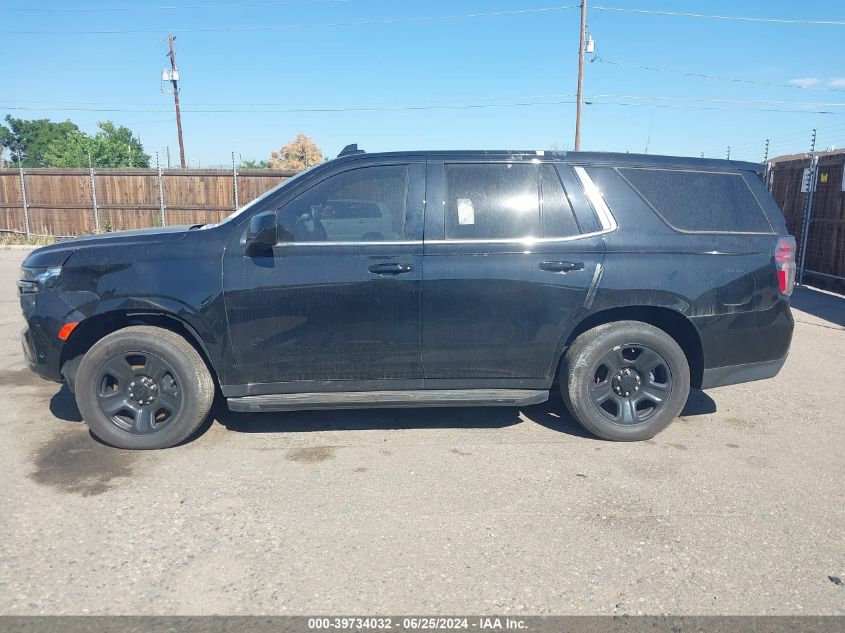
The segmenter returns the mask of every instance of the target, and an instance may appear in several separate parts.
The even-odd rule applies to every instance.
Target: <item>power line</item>
[[[383,18],[358,21],[315,24],[295,24],[291,25],[242,27],[235,26],[227,27],[214,27],[179,29],[172,29],[172,33],[236,32],[241,31],[255,32],[262,31],[301,30],[308,29],[352,27],[361,26],[390,25],[408,23],[423,23],[439,21],[449,21],[478,18],[536,14],[540,14],[578,8],[577,5],[522,9],[437,16],[427,16],[400,18]],[[140,34],[159,34],[161,31],[147,30],[90,30],[66,31],[10,30],[2,30],[1,34],[30,35],[117,35]]]
[[[0,8],[1,11],[50,13],[128,12],[149,11],[198,10],[262,8],[271,8],[285,6],[302,6],[328,4],[347,3],[354,0],[288,0],[284,1],[261,3],[240,3],[197,5],[136,6],[130,7],[89,7],[81,8],[69,7],[53,8],[31,7],[8,7]]]
[[[416,105],[388,107],[370,106],[309,108],[259,109],[238,108],[220,109],[185,109],[184,112],[198,114],[251,113],[255,114],[294,113],[327,113],[447,110],[547,106],[575,103],[574,98],[564,100],[530,101],[511,103],[481,103],[450,105]],[[705,106],[682,104],[650,103],[639,103],[586,100],[587,105],[600,106],[641,107],[675,109],[712,110],[742,112],[771,112],[840,115],[845,115],[843,111],[773,108]],[[169,111],[159,109],[155,110],[131,108],[102,108],[73,107],[59,109],[63,111],[123,113],[138,113],[161,114]],[[14,111],[55,111],[55,108],[11,106],[0,109]]]
[[[655,101],[682,101],[731,104],[768,105],[845,107],[845,102],[805,101],[754,99],[744,99],[659,95],[639,95],[608,93],[597,93],[584,98],[593,102],[599,99],[640,100]],[[475,101],[509,101],[548,100],[569,99],[576,95],[558,93],[551,94],[517,95],[448,98],[431,100],[425,106],[411,105],[401,102],[386,102],[390,105],[404,107],[426,107],[444,103],[454,103],[471,99]],[[39,104],[60,106],[53,108],[32,108],[25,105],[14,106],[18,109],[49,110],[66,109],[75,109],[86,110],[86,108],[70,108],[65,106],[87,105],[96,106],[149,106],[153,108],[160,107],[160,103],[96,101],[63,101],[11,100],[5,99],[0,103],[23,104]],[[244,103],[204,102],[187,103],[192,108],[218,106],[228,109],[222,110],[207,110],[211,112],[237,112],[248,107],[283,107],[285,112],[307,111],[311,108],[307,106],[293,106],[288,103],[272,102]],[[378,101],[351,106],[352,109],[375,107],[385,108],[385,101]],[[92,110],[113,111],[124,111],[123,108],[96,108]],[[157,112],[158,110],[132,110],[130,111],[149,112]],[[11,105],[5,109],[14,109]]]
[[[771,18],[763,17],[719,15],[684,12],[662,11],[658,10],[634,8],[625,8],[602,6],[593,6],[593,10],[602,11],[653,15],[687,17],[720,20],[789,24],[820,25],[826,25],[845,26],[845,21],[831,20],[817,20],[782,18]]]
[[[72,105],[107,105],[130,106],[148,106],[157,107],[161,106],[161,102],[127,102],[105,101],[37,100],[21,99],[14,100],[6,99],[0,99],[0,103],[25,104]],[[535,99],[555,99],[571,97],[575,95],[557,93],[551,94],[527,95],[481,96],[434,99],[429,103],[452,103],[473,99],[479,101],[524,100]],[[215,106],[239,108],[244,107],[294,107],[290,103],[270,102],[246,103],[216,102],[193,102],[187,101],[188,106]],[[376,102],[366,102],[362,105],[384,105],[385,103],[395,105],[404,105],[402,101],[386,101],[380,100]]]
[[[814,87],[810,87],[793,84],[768,82],[748,79],[710,75],[699,73],[632,64],[615,61],[596,56],[592,61],[616,66],[624,68],[628,68],[654,72],[664,73],[693,78],[727,81],[752,85],[789,88],[793,89],[830,92],[845,92],[845,89]]]
[[[820,110],[794,109],[768,108],[742,108],[720,107],[669,104],[637,103],[607,102],[598,101],[594,102],[587,102],[588,105],[602,106],[645,107],[671,109],[708,110],[721,111],[746,112],[768,112],[791,113],[815,114],[828,115],[845,115],[845,112],[841,112]]]
[[[385,107],[371,106],[324,108],[249,109],[183,109],[183,112],[199,114],[206,113],[320,113],[347,112],[411,111],[426,110],[522,107],[566,104],[575,102],[574,99],[565,100],[543,101],[508,103],[482,103],[455,105],[430,105]],[[158,114],[167,112],[167,110],[158,110],[123,108],[95,108],[74,107],[60,109],[64,111],[98,112],[121,113],[143,113]],[[2,107],[0,110],[31,111],[55,111],[55,108],[35,108],[14,106],[16,107]]]
[[[745,104],[760,105],[758,104],[781,105],[806,106],[845,107],[845,102],[814,102],[781,100],[749,99],[712,98],[700,97],[670,96],[648,95],[631,95],[621,94],[604,93],[591,96],[590,99],[608,98],[638,100],[683,101],[718,103]]]

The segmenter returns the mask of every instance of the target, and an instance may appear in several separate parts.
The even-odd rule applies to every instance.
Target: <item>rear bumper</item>
[[[701,385],[692,385],[702,389],[770,378],[776,375],[785,362],[792,339],[794,324],[788,302],[779,299],[771,308],[764,310],[691,318],[701,338],[704,359]]]
[[[705,389],[772,378],[778,374],[786,361],[786,356],[780,359],[769,361],[722,367],[708,369],[704,369],[701,389]]]

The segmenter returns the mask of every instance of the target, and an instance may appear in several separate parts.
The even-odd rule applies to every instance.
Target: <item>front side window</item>
[[[772,228],[756,198],[740,174],[732,173],[636,168],[619,168],[619,172],[672,228],[688,231],[715,232],[772,232]]]
[[[408,165],[387,165],[357,168],[334,175],[316,185],[285,205],[279,212],[279,225],[297,242],[346,242],[399,241],[405,239],[409,169]]]
[[[539,236],[538,165],[521,163],[500,164],[445,164],[446,201],[445,235],[447,239],[515,239]]]

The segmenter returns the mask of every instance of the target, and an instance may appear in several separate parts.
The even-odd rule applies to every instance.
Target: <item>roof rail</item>
[[[362,154],[366,152],[358,148],[357,143],[354,144],[350,144],[344,147],[340,153],[338,154],[338,158],[349,155],[358,154]]]

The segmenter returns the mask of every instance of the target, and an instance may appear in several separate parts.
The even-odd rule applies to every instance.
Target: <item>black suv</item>
[[[353,149],[274,188],[219,224],[102,234],[37,249],[25,261],[18,287],[27,325],[22,342],[29,367],[45,378],[68,383],[92,432],[106,443],[125,448],[162,448],[183,442],[203,423],[219,390],[232,411],[273,411],[329,408],[494,405],[519,407],[545,401],[557,384],[572,415],[592,433],[611,440],[640,440],[654,436],[680,414],[690,390],[773,377],[784,364],[794,328],[787,297],[793,289],[795,243],[762,180],[758,163],[620,154],[501,151],[366,153]]]

